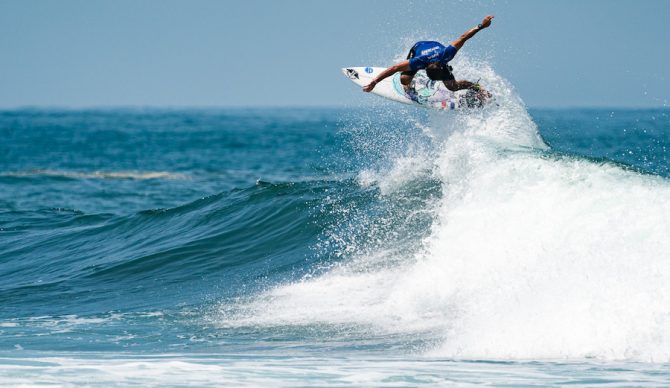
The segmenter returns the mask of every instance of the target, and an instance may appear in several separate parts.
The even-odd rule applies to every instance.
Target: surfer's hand
[[[363,91],[365,92],[369,92],[373,90],[377,83],[377,82],[373,80],[372,82],[371,82],[367,85],[363,87]]]
[[[485,17],[480,25],[481,25],[481,28],[486,28],[490,26],[491,25],[491,21],[494,17],[493,15],[489,15]]]

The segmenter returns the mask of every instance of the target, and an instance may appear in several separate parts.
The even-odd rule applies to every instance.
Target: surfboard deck
[[[397,102],[433,109],[445,110],[468,109],[481,107],[490,103],[492,99],[481,100],[475,91],[465,90],[454,92],[448,90],[442,81],[431,81],[423,71],[419,71],[414,78],[408,92],[400,81],[400,72],[383,80],[377,84],[371,93]],[[342,69],[343,74],[354,83],[361,87],[367,85],[385,69],[380,67],[348,67]]]

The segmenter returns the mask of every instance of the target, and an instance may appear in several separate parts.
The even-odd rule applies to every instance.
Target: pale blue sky
[[[448,41],[479,22],[486,13],[496,14],[493,26],[477,35],[463,48],[471,57],[487,59],[498,73],[510,81],[528,106],[558,107],[573,106],[608,106],[635,107],[667,105],[670,94],[670,35],[666,19],[670,13],[670,1],[657,0],[629,1],[582,0],[418,1],[365,0],[311,1],[282,0],[208,1],[146,1],[0,0],[0,107],[45,106],[70,107],[139,106],[194,107],[292,105],[348,105],[374,98],[359,91],[339,73],[340,67],[366,65],[385,66],[408,49],[412,41],[427,38]]]

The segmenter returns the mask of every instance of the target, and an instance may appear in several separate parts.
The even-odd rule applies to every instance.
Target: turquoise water
[[[442,384],[545,385],[549,384],[666,385],[670,382],[670,231],[669,110],[605,109],[527,110],[512,96],[487,109],[461,113],[424,111],[383,104],[373,109],[74,110],[17,110],[0,112],[0,378],[3,384],[85,384],[327,386],[332,385],[395,386]]]

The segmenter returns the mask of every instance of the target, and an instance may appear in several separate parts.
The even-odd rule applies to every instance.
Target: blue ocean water
[[[670,383],[670,220],[669,110],[598,109],[528,110],[512,96],[495,107],[459,113],[409,109],[391,104],[370,109],[72,110],[13,110],[0,112],[0,348],[0,381],[4,384],[141,384],[145,385],[400,386],[427,384],[557,385],[561,384],[664,385]]]

